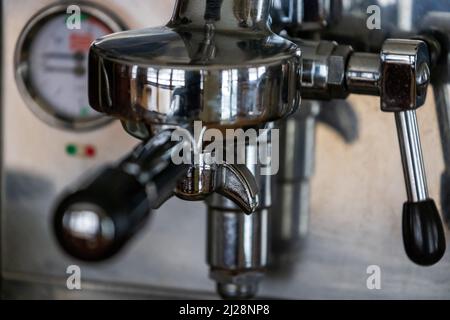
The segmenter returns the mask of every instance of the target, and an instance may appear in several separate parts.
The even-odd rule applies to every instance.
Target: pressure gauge
[[[22,32],[17,44],[15,56],[16,80],[20,91],[28,105],[35,115],[50,125],[71,130],[83,130],[94,129],[111,121],[112,119],[98,113],[89,106],[88,97],[88,55],[90,44],[96,39],[104,35],[120,31],[124,29],[118,19],[100,7],[83,2],[77,5],[79,12],[67,13],[69,4],[60,3],[45,8],[34,16],[27,24]],[[78,14],[79,24],[69,25],[68,20],[72,14]]]

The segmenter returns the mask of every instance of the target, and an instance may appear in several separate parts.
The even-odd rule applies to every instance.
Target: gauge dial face
[[[20,80],[28,97],[30,107],[38,117],[50,124],[71,129],[92,129],[110,121],[110,118],[98,113],[89,106],[87,77],[88,67],[88,56],[90,44],[96,39],[107,34],[121,30],[118,23],[111,19],[105,19],[105,14],[97,9],[81,7],[80,28],[70,29],[66,22],[70,15],[66,13],[66,7],[61,10],[51,10],[47,15],[42,13],[38,20],[30,23],[31,27],[27,28],[22,36],[21,47],[16,55],[20,60],[17,65]]]

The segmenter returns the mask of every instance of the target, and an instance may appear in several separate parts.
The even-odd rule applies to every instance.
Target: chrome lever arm
[[[305,53],[303,63],[301,83],[303,95],[317,99],[328,99],[343,98],[352,93],[376,95],[380,96],[382,111],[395,113],[408,198],[403,209],[403,232],[405,249],[411,260],[422,265],[431,265],[439,261],[445,251],[445,239],[442,223],[434,201],[429,199],[418,127],[415,110],[424,104],[430,79],[430,55],[428,45],[424,41],[418,40],[390,39],[384,43],[381,54],[354,53],[351,48],[328,42],[310,43],[293,39]],[[322,68],[311,67],[316,65]]]
[[[426,43],[418,40],[387,40],[383,46],[381,53],[381,106],[383,111],[395,112],[396,122],[402,159],[408,199],[403,208],[403,239],[406,252],[410,259],[419,265],[432,265],[439,261],[445,252],[446,247],[443,226],[437,208],[433,199],[429,198],[416,113],[416,109],[424,104],[426,98],[427,88],[430,81],[430,57]]]

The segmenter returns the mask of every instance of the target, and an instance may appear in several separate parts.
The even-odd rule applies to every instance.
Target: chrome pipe
[[[399,112],[395,114],[397,128],[403,165],[408,201],[415,203],[424,201],[429,198],[425,171],[417,118],[415,110],[408,110],[410,111]]]
[[[207,221],[207,260],[210,267],[210,278],[217,282],[217,292],[225,299],[245,299],[254,297],[257,293],[259,282],[264,275],[268,262],[268,239],[269,235],[268,224],[269,214],[268,209],[271,204],[271,175],[260,175],[263,165],[254,163],[258,156],[258,147],[250,145],[245,146],[235,146],[246,148],[246,156],[247,166],[255,176],[258,184],[260,201],[257,210],[250,215],[245,214],[235,203],[215,192],[207,201],[208,208]]]
[[[309,221],[310,199],[310,179],[314,173],[315,157],[316,127],[317,117],[320,111],[320,103],[316,101],[304,101],[300,110],[292,117],[280,123],[280,171],[274,180],[274,197],[271,209],[271,251],[276,265],[283,260],[283,255],[294,253],[301,240],[307,233]]]

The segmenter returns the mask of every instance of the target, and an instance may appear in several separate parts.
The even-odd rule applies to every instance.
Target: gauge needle
[[[48,52],[43,54],[44,58],[48,60],[53,59],[64,59],[69,60],[84,61],[85,57],[85,54],[81,52],[77,52],[73,54],[69,53],[53,52]]]
[[[49,66],[45,66],[45,70],[48,72],[53,72],[68,73],[72,73],[78,76],[83,76],[86,72],[86,68],[83,66],[82,66],[78,65],[80,66],[70,67],[63,67]]]
[[[75,60],[77,65],[74,67],[49,66],[46,65],[45,70],[49,72],[59,72],[72,73],[78,76],[82,76],[86,74],[86,69],[84,66],[85,55],[81,52],[77,52],[73,54],[68,53],[56,52],[48,52],[43,54],[46,61],[53,60]]]

